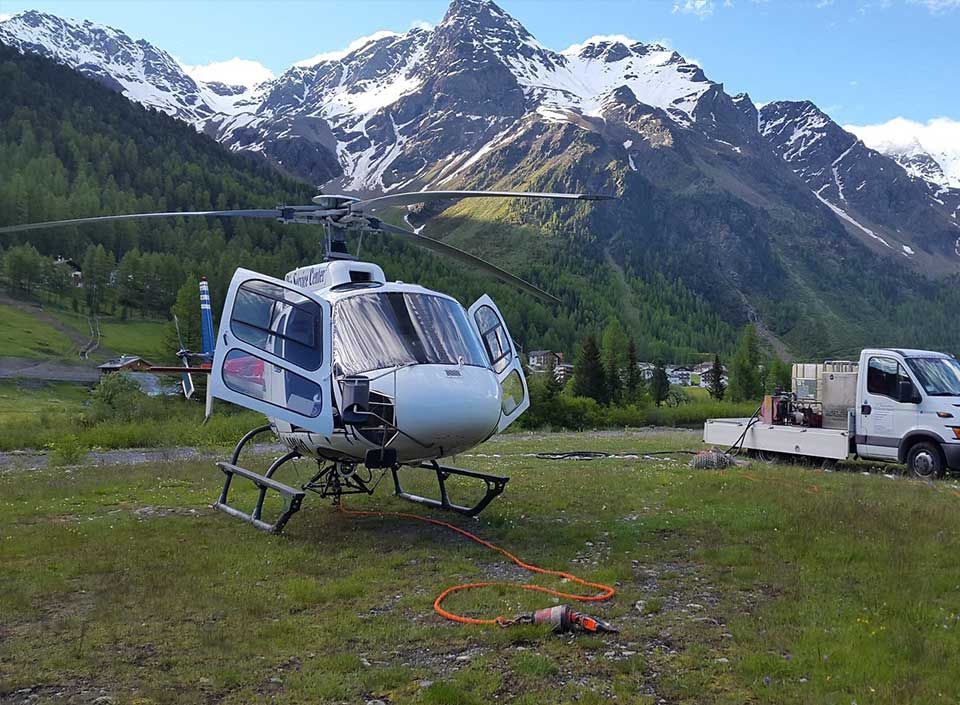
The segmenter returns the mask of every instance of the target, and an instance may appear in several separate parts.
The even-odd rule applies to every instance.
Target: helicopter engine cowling
[[[395,423],[402,432],[392,443],[401,458],[443,457],[467,450],[489,438],[496,429],[501,413],[501,387],[493,371],[484,367],[429,364],[418,364],[396,370]],[[387,394],[393,391],[392,374],[383,379]]]

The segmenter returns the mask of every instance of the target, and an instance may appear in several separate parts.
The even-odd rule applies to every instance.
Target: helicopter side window
[[[251,280],[243,283],[237,292],[231,318],[231,330],[237,338],[287,361],[298,367],[311,371],[319,368],[322,362],[321,330],[322,312],[317,303],[285,288],[263,281]]]
[[[322,390],[320,386],[300,375],[277,366],[263,359],[239,349],[232,349],[226,354],[222,368],[223,380],[227,387],[235,392],[311,418],[317,417],[322,411]]]
[[[499,317],[493,309],[488,306],[481,306],[474,315],[481,334],[483,344],[487,352],[493,369],[498,374],[509,366],[512,351],[508,335]]]

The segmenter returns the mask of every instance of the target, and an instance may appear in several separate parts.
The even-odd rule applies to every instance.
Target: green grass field
[[[7,357],[42,358],[63,358],[76,357],[77,348],[67,336],[47,322],[39,319],[31,314],[8,305],[0,304],[0,356]]]
[[[177,360],[164,345],[167,326],[167,321],[132,319],[125,322],[115,318],[102,318],[101,323],[102,345],[118,354],[128,354],[140,356],[155,364],[172,363]]]
[[[526,581],[531,578],[501,557],[437,527],[391,518],[356,518],[340,514],[312,496],[281,537],[268,536],[208,507],[220,488],[220,476],[210,462],[0,472],[0,595],[0,699],[4,702],[90,702],[101,696],[115,703],[361,703],[373,700],[399,704],[542,703],[954,703],[960,701],[956,666],[960,645],[960,489],[950,480],[927,485],[903,478],[770,466],[694,472],[680,460],[543,461],[528,455],[536,451],[657,449],[698,446],[696,434],[676,433],[536,434],[499,437],[457,464],[512,476],[506,492],[477,520],[451,520],[541,566],[568,570],[618,587],[613,601],[584,608],[617,624],[619,636],[557,636],[532,627],[476,627],[445,622],[430,609],[435,595],[452,583],[482,580]],[[451,596],[447,607],[473,616],[509,615],[553,603],[550,598],[503,587]],[[349,499],[349,507],[410,511],[412,506],[390,497],[384,486],[374,498]],[[569,589],[574,586],[536,577],[533,581]]]
[[[181,397],[146,400],[158,418],[142,419],[89,421],[84,414],[91,400],[90,387],[80,384],[31,381],[0,381],[0,451],[52,449],[77,453],[92,449],[153,448],[176,446],[231,447],[248,429],[263,424],[263,417],[256,413],[238,409],[222,402],[216,404],[213,418],[203,425],[203,405],[195,400],[186,400]]]

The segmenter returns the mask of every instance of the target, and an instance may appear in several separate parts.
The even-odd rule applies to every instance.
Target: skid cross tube
[[[504,491],[509,478],[442,465],[434,461],[425,461],[416,466],[409,466],[432,470],[436,473],[440,495],[439,499],[429,498],[407,492],[403,488],[399,478],[400,467],[391,468],[395,491],[395,495],[402,499],[427,506],[451,511],[471,517],[477,516],[495,498]],[[450,475],[482,480],[486,486],[486,491],[484,496],[481,500],[471,507],[456,504],[450,501],[446,486],[446,480]]]
[[[230,515],[249,522],[259,529],[272,533],[280,533],[291,516],[300,509],[305,493],[302,489],[298,490],[269,477],[283,464],[301,456],[296,451],[292,451],[274,461],[265,476],[230,463],[222,462],[216,463],[226,476],[224,488],[219,501],[212,506]],[[233,475],[238,475],[252,482],[260,489],[253,513],[247,513],[229,504],[226,497]],[[284,508],[276,522],[270,523],[262,520],[263,505],[268,489],[281,493],[284,499]]]
[[[277,459],[271,465],[264,476],[242,467],[238,464],[241,451],[255,436],[273,430],[269,424],[254,428],[243,436],[235,447],[229,462],[220,462],[216,465],[225,473],[224,483],[218,501],[213,504],[214,508],[253,524],[256,528],[273,533],[280,533],[291,516],[299,510],[304,496],[304,492],[272,479],[272,475],[285,463],[300,457],[299,452],[291,451]],[[253,512],[247,513],[229,504],[229,493],[235,474],[247,479],[258,487],[259,493]],[[284,497],[284,508],[276,522],[272,524],[261,519],[266,494],[270,489],[279,493]]]

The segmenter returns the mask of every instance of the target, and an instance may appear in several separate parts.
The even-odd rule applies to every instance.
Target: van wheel
[[[945,469],[945,462],[940,448],[928,441],[922,441],[913,445],[907,455],[906,463],[908,468],[915,476],[925,478],[933,478],[942,476]]]

